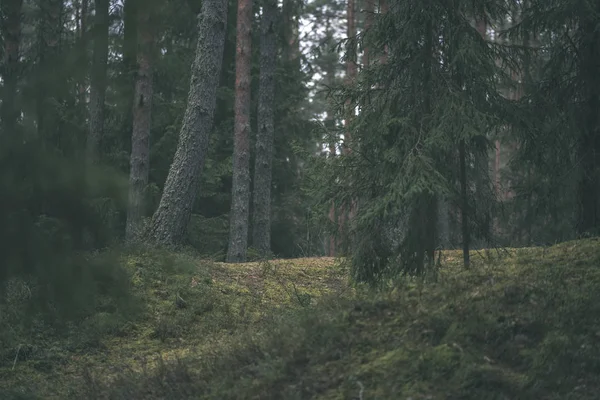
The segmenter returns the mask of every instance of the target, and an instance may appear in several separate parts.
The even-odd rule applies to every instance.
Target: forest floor
[[[285,260],[233,265],[203,261],[189,255],[144,251],[123,258],[137,306],[127,314],[108,308],[86,319],[65,334],[39,330],[17,348],[5,349],[0,345],[0,398],[5,399],[287,399],[474,399],[598,399],[600,383],[600,240],[588,239],[550,247],[473,252],[471,270],[462,269],[460,252],[443,251],[436,283],[403,281],[384,294],[349,285],[344,262],[330,258]]]

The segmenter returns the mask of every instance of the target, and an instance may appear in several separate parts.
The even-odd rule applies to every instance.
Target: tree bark
[[[227,18],[227,0],[206,0],[202,2],[201,13],[198,17],[198,36],[195,58],[193,63],[188,101],[179,138],[179,143],[165,185],[159,206],[154,214],[147,238],[157,244],[172,245],[181,243],[184,237],[198,189],[200,177],[208,148],[209,135],[212,130],[217,91],[223,56]]]
[[[61,83],[63,79],[62,71],[58,70],[58,57],[60,50],[60,41],[63,28],[62,19],[63,4],[62,0],[38,0],[38,6],[40,10],[40,16],[38,33],[39,57],[36,91],[36,107],[38,136],[46,143],[60,148],[60,141],[61,135],[57,111],[53,103],[60,101]]]
[[[123,15],[124,28],[122,54],[123,54],[123,66],[122,82],[120,89],[122,96],[126,104],[133,104],[135,92],[135,84],[137,45],[138,40],[137,33],[137,0],[124,0],[124,6]],[[131,143],[132,113],[125,113],[125,117],[122,123],[120,141],[120,145],[126,150],[130,150]]]
[[[258,119],[258,129],[256,143],[256,149],[254,177],[253,245],[263,257],[270,253],[271,229],[271,199],[272,165],[274,126],[275,67],[277,52],[275,27],[276,27],[278,13],[276,0],[264,0],[261,25],[260,60]]]
[[[0,111],[0,117],[2,121],[2,125],[1,134],[6,134],[13,135],[15,130],[19,115],[19,110],[16,104],[17,85],[20,73],[19,53],[21,34],[21,18],[22,0],[6,0],[2,3],[1,10],[3,15],[1,32],[4,39],[4,69],[2,75],[2,79],[4,82],[2,101]]]
[[[249,172],[249,166],[250,150],[249,146],[250,126],[250,108],[251,50],[252,0],[238,0],[236,50],[236,71],[235,102],[234,109],[235,113],[234,136],[232,199],[230,218],[230,228],[227,261],[231,263],[240,262],[245,262],[247,251],[249,215],[250,181]]]
[[[109,0],[95,0],[94,45],[91,72],[91,84],[89,114],[89,127],[86,151],[89,162],[95,162],[99,156],[99,148],[104,129],[104,113],[107,78],[108,47],[109,25]]]
[[[376,0],[365,0],[365,10],[364,8],[365,17],[364,32],[368,32],[372,27],[374,20],[375,5],[374,2]],[[363,55],[363,61],[362,63],[364,67],[368,67],[371,63],[370,50],[368,44],[364,46]]]
[[[150,137],[151,125],[151,114],[153,94],[153,51],[155,38],[154,29],[152,25],[152,8],[147,6],[139,8],[137,23],[139,40],[137,58],[138,70],[136,80],[133,107],[133,117],[132,146],[130,160],[129,197],[126,231],[126,241],[133,242],[141,238],[142,228],[142,220],[145,209],[145,193],[148,182],[149,170]]]

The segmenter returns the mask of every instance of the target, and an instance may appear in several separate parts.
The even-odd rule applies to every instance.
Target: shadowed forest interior
[[[600,0],[0,0],[0,399],[13,399],[597,399],[600,388],[600,190]]]

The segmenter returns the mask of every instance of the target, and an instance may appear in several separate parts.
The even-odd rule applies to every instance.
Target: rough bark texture
[[[260,60],[260,68],[258,108],[258,130],[257,134],[254,179],[253,245],[263,257],[270,253],[271,231],[271,198],[272,164],[274,126],[274,103],[275,81],[274,77],[277,51],[276,40],[277,0],[264,0],[261,25]]]
[[[148,239],[158,244],[169,245],[180,244],[184,237],[198,189],[201,172],[204,163],[209,141],[209,135],[212,130],[217,91],[223,56],[227,16],[227,0],[205,0],[202,4],[201,13],[198,18],[198,39],[195,57],[193,64],[187,107],[185,112],[176,153],[167,178],[159,206],[154,215],[148,234]]]
[[[89,127],[86,150],[89,161],[97,161],[100,143],[103,135],[104,125],[104,108],[107,80],[108,43],[109,25],[109,0],[95,0],[95,7],[94,32],[93,39],[94,43],[91,73],[91,82],[89,112]]]
[[[21,32],[21,16],[22,0],[4,0],[1,5],[2,17],[1,29],[4,40],[4,58],[3,62],[4,66],[2,77],[3,82],[2,101],[0,112],[0,116],[2,123],[2,128],[0,133],[14,134],[15,129],[19,114],[16,104],[17,84],[20,73],[19,68],[19,52]]]
[[[137,60],[138,65],[133,106],[133,116],[132,147],[130,158],[129,196],[126,231],[126,241],[131,242],[137,240],[142,232],[142,220],[145,208],[145,193],[148,182],[149,170],[150,135],[151,125],[151,114],[153,91],[152,81],[153,77],[153,62],[154,32],[151,21],[151,7],[140,7],[137,21],[139,42]]]
[[[246,260],[248,236],[250,187],[249,165],[250,151],[249,145],[250,127],[250,108],[251,50],[252,0],[238,0],[237,21],[235,103],[234,108],[235,113],[232,193],[232,200],[230,216],[230,229],[227,262],[242,262]]]

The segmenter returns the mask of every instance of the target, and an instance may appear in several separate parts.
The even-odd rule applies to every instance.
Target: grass
[[[136,298],[141,300],[139,314],[129,320],[114,312],[100,312],[73,328],[71,334],[32,336],[22,340],[27,354],[15,357],[17,348],[5,349],[0,370],[0,398],[38,398],[185,399],[491,399],[596,399],[600,384],[600,240],[589,239],[550,247],[473,253],[473,267],[467,272],[460,267],[461,255],[457,252],[444,252],[436,284],[404,280],[387,293],[375,293],[361,287],[349,288],[343,265],[333,259],[305,259],[231,265],[201,261],[184,254],[168,254],[152,251],[139,252],[124,259]]]

